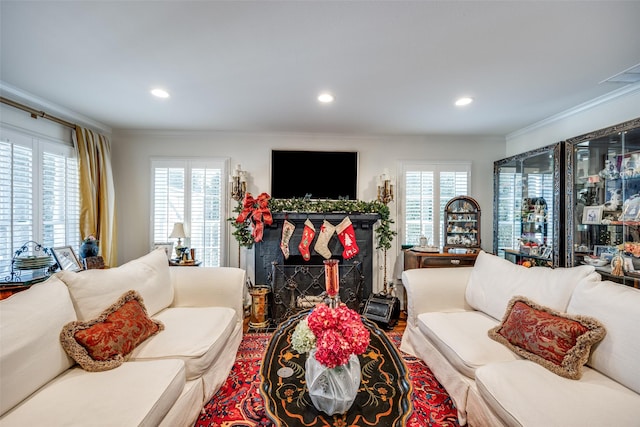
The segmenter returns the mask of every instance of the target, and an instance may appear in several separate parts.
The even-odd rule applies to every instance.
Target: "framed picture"
[[[62,246],[64,247],[51,248],[52,252],[61,270],[78,271],[84,270],[72,247],[70,246]]]
[[[162,248],[165,252],[167,256],[168,260],[170,260],[172,256],[173,250],[173,242],[164,242],[162,243],[154,243],[153,248],[153,250],[160,248]]]
[[[595,245],[594,247],[594,251],[593,253],[595,257],[611,260],[611,259],[616,251],[616,248],[612,246],[599,245]]]
[[[541,255],[542,258],[550,259],[552,255],[552,248],[550,247],[545,247]]]
[[[600,224],[602,219],[603,209],[602,204],[597,206],[585,206],[583,211],[582,224]]]
[[[635,270],[634,266],[633,265],[633,261],[631,257],[624,257],[624,262],[623,267],[624,271],[629,272],[634,272]]]
[[[640,215],[640,197],[634,197],[636,198],[629,199],[624,203],[623,212],[623,220],[629,221],[633,221],[638,219]],[[586,211],[586,206],[585,209]]]

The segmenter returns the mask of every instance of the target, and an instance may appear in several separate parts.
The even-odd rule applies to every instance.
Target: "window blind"
[[[48,248],[59,246],[71,245],[77,251],[80,244],[79,227],[79,202],[77,162],[74,149],[68,145],[35,137],[15,131],[1,128],[2,134],[0,141],[0,278],[10,277],[13,254],[29,241],[35,241]]]
[[[443,229],[444,225],[443,218],[445,205],[452,197],[469,194],[469,181],[471,166],[470,162],[454,163],[436,163],[406,162],[402,167],[404,177],[403,202],[403,243],[417,245],[421,236],[426,236],[431,244],[443,246],[444,233]]]
[[[165,159],[152,161],[153,179],[152,218],[152,232],[153,244],[175,240],[168,237],[177,221],[184,223],[188,238],[183,240],[183,244],[196,250],[196,257],[205,266],[221,266],[223,261],[223,252],[224,214],[226,207],[224,193],[226,187],[223,178],[226,165],[224,160],[214,159],[210,160]]]

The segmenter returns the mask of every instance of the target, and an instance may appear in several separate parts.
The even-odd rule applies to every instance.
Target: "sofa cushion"
[[[497,415],[509,426],[547,426],[551,427],[578,426],[636,426],[640,417],[640,395],[587,366],[580,380],[570,380],[554,374],[539,365],[527,360],[509,362],[490,364],[478,369],[476,373],[476,383],[478,392]]]
[[[523,357],[535,362],[557,374],[570,379],[579,379],[582,374],[582,367],[587,361],[592,346],[603,339],[605,335],[605,329],[597,320],[586,316],[563,314],[539,305],[526,298],[517,296],[510,301],[503,319],[499,325],[489,330],[489,336]]]
[[[468,303],[477,310],[483,311],[496,319],[502,318],[508,303],[515,295],[522,295],[554,310],[565,311],[573,291],[578,282],[585,277],[589,277],[595,281],[600,281],[600,276],[595,271],[595,267],[585,265],[571,268],[525,267],[519,266],[497,256],[481,251],[478,255],[469,280],[466,291],[466,298]]]
[[[136,291],[128,291],[96,318],[85,322],[75,321],[64,326],[60,334],[61,341],[65,350],[83,369],[94,372],[107,370],[115,368],[123,363],[127,355],[133,351],[139,344],[164,328],[161,322],[149,318],[141,297]]]
[[[159,360],[146,362],[127,362],[115,369],[101,372],[88,372],[79,368],[69,369],[39,390],[0,419],[0,424],[4,427],[44,426],[50,425],[111,427],[116,426],[158,426],[182,392],[185,385],[184,364],[178,360]]]
[[[497,325],[498,321],[478,311],[470,311],[468,312],[443,312],[423,313],[418,316],[418,328],[448,360],[458,371],[471,378],[475,378],[475,369],[492,362],[518,360],[518,356],[504,346],[490,339],[486,332]]]
[[[78,272],[63,271],[55,274],[68,286],[79,320],[84,321],[95,318],[107,307],[129,289],[138,291],[144,300],[149,315],[153,316],[158,312],[170,305],[173,299],[173,288],[170,281],[168,262],[164,250],[159,248],[144,256],[115,268],[100,270],[89,270]]]
[[[76,319],[72,303],[66,286],[57,277],[51,277],[46,281],[35,285],[0,302],[0,414],[4,413],[39,388],[72,366],[74,361],[68,357],[60,343],[59,332],[66,323]]]
[[[583,281],[577,287],[566,310],[570,313],[595,317],[603,324],[607,331],[605,338],[593,348],[590,359],[587,364],[640,394],[640,364],[637,359],[640,354],[640,334],[638,330],[640,323],[640,290],[608,281],[589,282]]]
[[[180,359],[185,363],[187,379],[191,380],[199,377],[208,369],[224,349],[224,344],[236,326],[237,320],[235,310],[227,307],[190,307],[186,308],[172,307],[161,312],[154,316],[166,326],[164,331],[143,343],[131,353],[130,360],[150,360],[168,358]],[[233,349],[234,353],[238,349]]]

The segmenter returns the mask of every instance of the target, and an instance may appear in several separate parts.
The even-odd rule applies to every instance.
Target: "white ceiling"
[[[600,82],[640,62],[640,1],[161,1],[0,1],[1,26],[0,81],[117,129],[200,130],[267,132],[318,132],[372,134],[455,134],[504,135],[621,88],[624,84]],[[315,98],[322,89],[336,94],[335,103],[321,106]],[[154,99],[148,92],[158,85],[172,93],[169,100]],[[466,108],[454,108],[453,101],[462,94],[474,97],[476,101]]]

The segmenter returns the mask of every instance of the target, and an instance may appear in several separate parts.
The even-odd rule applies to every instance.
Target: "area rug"
[[[264,403],[259,391],[260,385],[260,370],[261,362],[271,334],[267,333],[244,334],[237,356],[236,361],[228,378],[221,388],[205,406],[204,411],[196,422],[194,427],[252,427],[256,426],[265,427],[274,425],[265,414]],[[413,387],[413,411],[406,425],[410,427],[443,426],[458,426],[456,409],[448,394],[435,378],[427,366],[419,359],[400,352],[409,372]],[[398,348],[402,335],[398,332],[389,332],[388,336]],[[327,426],[331,427],[348,427],[346,426]]]

